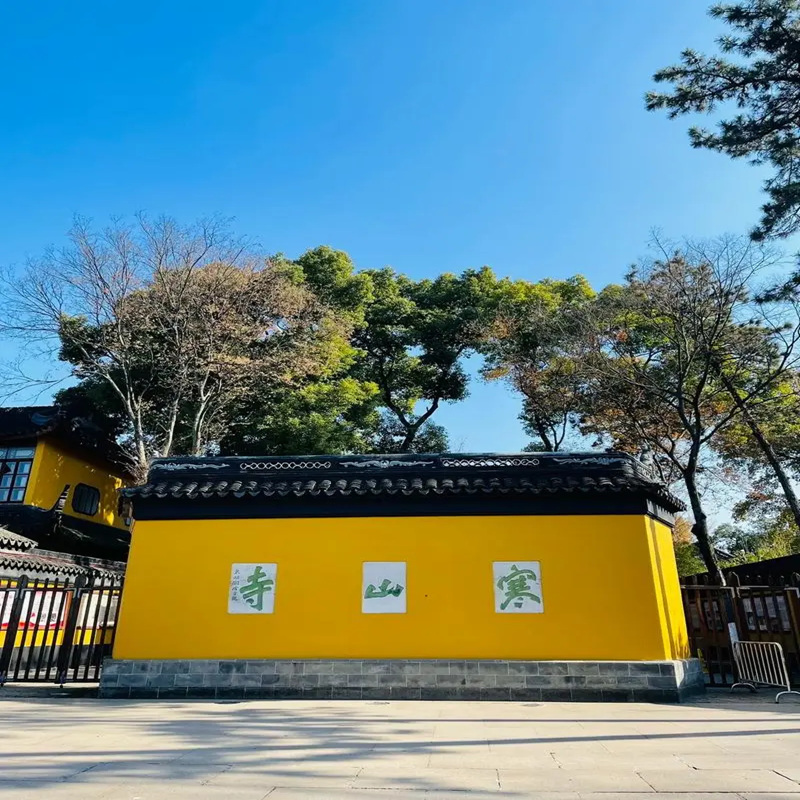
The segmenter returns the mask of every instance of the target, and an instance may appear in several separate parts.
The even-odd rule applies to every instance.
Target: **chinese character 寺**
[[[385,578],[377,589],[372,583],[368,585],[364,595],[365,599],[382,598],[390,595],[397,597],[403,592],[404,588],[402,585],[396,583],[394,587],[391,587],[391,581]]]
[[[516,565],[512,565],[511,571],[497,582],[498,588],[504,592],[506,598],[499,608],[504,611],[512,601],[517,608],[521,608],[526,597],[538,603],[541,602],[541,598],[532,592],[531,582],[538,582],[535,572],[530,569],[519,570]]]
[[[247,604],[259,611],[263,610],[263,599],[265,594],[273,589],[274,581],[268,577],[260,565],[247,577],[247,582],[241,586],[240,591],[242,597]]]

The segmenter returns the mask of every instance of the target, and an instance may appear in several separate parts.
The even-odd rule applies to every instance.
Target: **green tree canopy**
[[[463,400],[468,395],[468,376],[463,365],[464,358],[477,347],[497,298],[499,282],[490,269],[468,270],[458,276],[449,273],[415,282],[386,268],[368,272],[373,284],[374,297],[366,310],[364,326],[356,331],[354,342],[363,354],[360,364],[363,376],[378,385],[386,420],[381,441],[391,451],[404,452],[418,449],[417,438],[443,403]],[[428,437],[437,432],[433,441],[440,446],[446,444],[443,429],[429,429]]]
[[[534,284],[520,281],[507,288],[481,346],[486,359],[483,374],[489,380],[503,379],[523,397],[523,408],[520,417],[525,430],[533,439],[530,450],[559,451],[571,429],[575,429],[581,404],[580,395],[582,388],[582,355],[586,349],[584,318],[586,307],[596,295],[582,275],[559,281],[546,279]]]
[[[366,450],[392,452],[448,449],[445,429],[433,423],[433,417],[443,403],[462,401],[467,396],[469,377],[463,366],[464,359],[476,349],[507,282],[499,281],[490,269],[467,270],[460,275],[446,273],[435,278],[416,281],[388,267],[357,272],[347,253],[323,246],[304,253],[294,263],[316,295],[350,320],[354,328],[351,342],[355,355],[347,376],[363,385],[377,389],[372,399],[379,416],[367,415],[369,424],[361,428]]]

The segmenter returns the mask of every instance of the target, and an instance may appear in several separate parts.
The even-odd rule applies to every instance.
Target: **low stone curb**
[[[697,659],[641,662],[599,661],[347,660],[107,660],[102,669],[99,697],[107,698],[365,699],[426,700],[563,701],[630,701],[677,702],[705,691],[703,671]]]

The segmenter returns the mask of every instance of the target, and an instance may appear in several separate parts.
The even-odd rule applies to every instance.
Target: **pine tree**
[[[747,0],[737,3],[714,4],[708,14],[724,21],[732,31],[717,40],[720,51],[719,55],[704,55],[689,49],[683,51],[680,64],[659,70],[654,76],[655,82],[672,84],[672,92],[651,91],[645,96],[648,110],[667,109],[671,119],[693,112],[714,113],[722,104],[733,104],[739,112],[720,121],[715,132],[693,126],[689,132],[692,145],[725,153],[734,158],[746,158],[755,164],[769,164],[775,169],[764,185],[769,200],[762,206],[762,219],[751,235],[756,241],[775,236],[785,237],[800,229],[800,0]]]

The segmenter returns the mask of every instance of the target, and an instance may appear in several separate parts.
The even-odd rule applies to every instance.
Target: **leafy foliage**
[[[770,262],[770,256],[747,242],[725,239],[712,244],[686,242],[680,252],[662,248],[663,256],[631,272],[625,285],[608,289],[598,297],[593,324],[593,353],[586,363],[587,383],[584,398],[583,431],[611,441],[614,447],[633,453],[647,460],[668,484],[679,477],[688,496],[694,520],[693,532],[708,571],[722,581],[710,538],[700,482],[711,443],[741,411],[725,382],[719,379],[722,361],[731,385],[742,385],[749,368],[746,359],[736,356],[743,342],[750,343],[750,334],[768,335],[756,326],[747,327],[748,336],[744,336],[741,320],[749,313],[748,281]],[[756,403],[764,385],[756,382],[741,403]]]
[[[431,444],[446,445],[446,439],[441,428],[431,428],[429,422],[442,403],[462,401],[468,395],[468,377],[463,367],[464,358],[476,349],[497,297],[498,281],[490,269],[468,270],[459,276],[446,273],[432,280],[427,279],[415,282],[387,268],[366,273],[372,280],[373,298],[365,310],[365,325],[356,332],[354,342],[363,354],[360,362],[361,374],[378,386],[385,413],[384,433],[378,440],[392,452],[420,451],[416,439],[426,431]]]
[[[144,470],[152,456],[185,453],[399,452],[447,449],[447,433],[431,419],[441,404],[465,398],[469,379],[461,363],[478,345],[501,284],[487,268],[416,282],[388,268],[358,272],[347,254],[323,245],[292,260],[280,254],[262,258],[230,235],[224,222],[214,221],[183,227],[167,217],[154,220],[141,216],[131,224],[118,222],[99,232],[87,222],[77,221],[68,246],[29,264],[23,277],[8,277],[5,309],[17,323],[4,329],[30,340],[43,336],[46,350],[57,341],[60,359],[69,364],[77,384],[58,393],[61,402],[103,409],[110,432],[126,445],[138,470]]]
[[[533,440],[528,450],[560,450],[571,433],[594,437],[596,446],[628,451],[646,462],[667,484],[681,483],[691,505],[692,525],[681,519],[675,529],[675,550],[682,575],[705,568],[722,580],[716,552],[735,563],[784,554],[800,548],[800,506],[792,488],[800,470],[799,375],[800,305],[793,282],[752,300],[751,288],[777,257],[769,248],[735,237],[677,246],[656,241],[659,253],[630,271],[624,282],[595,293],[583,277],[534,282],[500,279],[487,267],[416,281],[389,268],[358,271],[347,254],[323,245],[294,259],[256,254],[218,219],[182,227],[169,218],[141,218],[99,230],[79,219],[66,246],[29,263],[23,274],[4,278],[0,327],[68,363],[74,383],[56,397],[81,417],[99,419],[98,433],[127,447],[135,468],[143,472],[152,456],[207,453],[270,454],[373,452],[441,452],[448,448],[447,432],[434,419],[441,405],[465,399],[470,386],[464,360],[473,353],[483,357],[483,378],[506,381],[522,398],[521,420]],[[749,492],[736,510],[738,526],[709,530],[704,486],[713,464],[722,462],[728,475],[747,476]]]
[[[535,284],[519,282],[505,291],[494,320],[481,346],[487,361],[482,374],[490,380],[504,379],[523,396],[523,408],[520,417],[526,432],[534,438],[528,450],[558,451],[577,423],[583,382],[580,357],[586,348],[583,313],[595,294],[584,277],[578,276],[564,281],[544,280]]]
[[[79,385],[61,396],[64,400],[102,403],[128,449],[135,469],[144,472],[152,455],[199,454],[212,449],[232,423],[232,414],[246,398],[260,392],[277,393],[331,371],[349,337],[347,321],[331,313],[284,262],[260,260],[229,234],[224,222],[212,221],[184,227],[167,217],[152,221],[141,215],[130,225],[118,222],[99,232],[84,220],[75,223],[68,246],[29,263],[22,277],[6,279],[4,296],[5,328],[29,341],[43,341],[46,348],[58,342],[60,359],[68,363]]]
[[[404,452],[447,448],[447,438],[443,428],[432,424],[432,417],[443,403],[462,401],[468,394],[468,376],[463,367],[464,358],[475,350],[496,304],[502,284],[488,268],[466,271],[461,275],[443,274],[434,279],[414,281],[388,267],[358,272],[346,253],[321,246],[304,254],[295,263],[304,279],[320,298],[349,319],[354,327],[351,344],[355,354],[348,376],[364,385],[378,387],[374,399],[379,415],[369,420],[377,426],[363,434],[367,449],[382,452]]]
[[[754,164],[769,163],[774,172],[766,181],[764,187],[769,199],[763,207],[763,217],[751,235],[758,240],[771,236],[787,236],[800,228],[800,45],[800,3],[796,0],[746,0],[738,3],[717,3],[710,8],[710,15],[725,22],[731,32],[718,38],[721,55],[704,55],[689,49],[683,51],[680,64],[659,70],[654,77],[656,83],[672,83],[672,92],[649,92],[646,96],[647,109],[667,109],[671,119],[691,112],[712,113],[725,104],[736,106],[738,113],[719,122],[716,132],[692,126],[689,132],[692,145],[725,153],[734,158],[749,158]]]
[[[690,523],[684,517],[680,516],[676,518],[672,533],[676,564],[679,576],[683,577],[698,574],[706,569],[700,556],[696,545],[693,541],[693,536]]]

